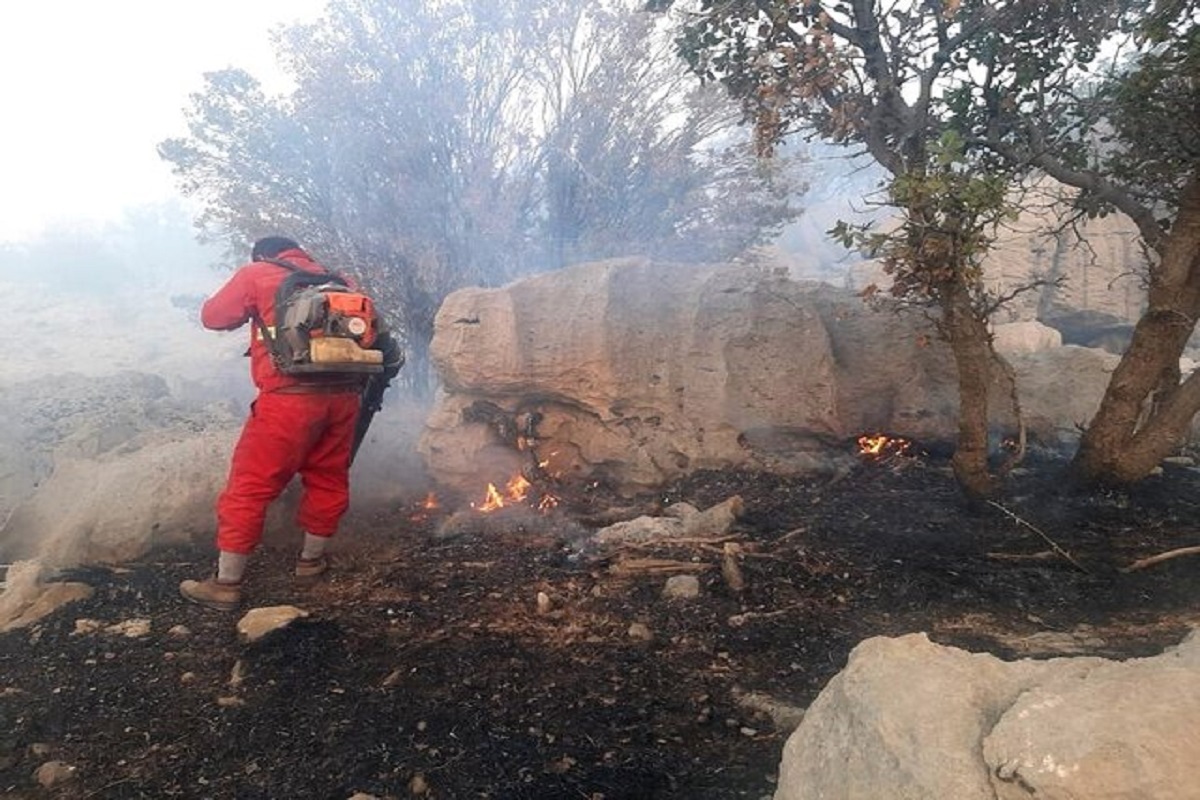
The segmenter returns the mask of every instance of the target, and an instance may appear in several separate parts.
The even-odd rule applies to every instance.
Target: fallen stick
[[[1004,561],[1042,561],[1051,560],[1059,556],[1053,550],[1044,550],[1033,553],[1019,553],[989,552],[987,556],[992,559]]]
[[[641,542],[625,542],[621,544],[621,549],[650,549],[678,544],[698,545],[702,547],[709,545],[716,545],[742,538],[742,534],[730,534],[730,535],[710,537],[663,537]]]
[[[801,605],[797,603],[769,612],[744,612],[740,614],[735,614],[727,619],[727,623],[734,627],[739,627],[751,621],[757,620],[770,619],[783,616],[793,611]]]
[[[1082,572],[1090,574],[1088,570],[1079,563],[1073,557],[1046,534],[1035,526],[1015,514],[997,502],[988,500],[988,504],[998,509],[1019,524],[1026,527],[1038,535],[1050,545],[1053,550]]]
[[[709,563],[660,559],[624,559],[609,567],[609,572],[613,574],[688,572],[700,571],[710,569],[713,565]]]
[[[739,564],[739,557],[743,550],[736,542],[726,542],[723,547],[722,570],[722,575],[729,589],[735,593],[739,593],[745,590],[746,586],[745,579]]]
[[[1127,573],[1143,569],[1182,556],[1196,554],[1200,554],[1200,546],[1189,546],[1171,550],[1157,555],[1144,558],[1135,561],[1125,567],[1118,569],[1122,573]]]

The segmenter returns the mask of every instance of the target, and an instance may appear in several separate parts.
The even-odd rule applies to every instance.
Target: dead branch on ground
[[[1034,532],[1050,545],[1054,551],[1082,572],[1090,574],[1088,570],[1084,567],[1065,550],[1046,534],[1038,528],[1017,515],[999,503],[988,500],[988,504],[998,509],[1014,521]]]
[[[1181,556],[1196,554],[1200,554],[1200,546],[1189,546],[1187,547],[1177,548],[1157,555],[1139,559],[1124,567],[1118,570],[1122,573],[1127,573],[1150,567]]]
[[[706,570],[713,568],[712,564],[701,562],[683,561],[668,559],[623,559],[609,567],[609,572],[616,575],[682,573]]]
[[[1044,550],[1033,553],[1019,553],[991,552],[987,553],[988,558],[1003,561],[1012,561],[1016,562],[1025,561],[1046,561],[1058,558],[1058,554],[1051,550]]]

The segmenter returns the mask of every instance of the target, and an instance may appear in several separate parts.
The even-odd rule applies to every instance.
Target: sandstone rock
[[[1062,335],[1059,331],[1035,320],[1025,320],[1011,323],[997,324],[993,326],[994,345],[997,351],[1004,354],[1019,353],[1031,353],[1063,345]]]
[[[528,455],[503,442],[485,423],[464,422],[464,412],[483,400],[514,414],[541,413],[534,450],[551,474],[574,477],[601,476],[630,491],[657,485],[697,469],[748,467],[788,473],[838,474],[856,459],[855,438],[865,432],[882,432],[932,444],[953,442],[957,435],[957,388],[953,360],[920,316],[869,309],[855,293],[822,284],[799,282],[741,265],[689,266],[625,259],[579,266],[522,280],[499,289],[464,289],[449,296],[438,313],[431,353],[445,387],[427,422],[419,448],[436,481],[471,492],[489,481],[499,484],[520,469]],[[1096,406],[1108,379],[1103,360],[1080,348],[1054,348],[1024,355],[1020,372],[1022,401],[1037,414],[1035,433],[1050,447],[1077,441],[1077,410]],[[998,378],[993,405],[996,426],[1009,425],[1008,389]],[[1064,370],[1093,377],[1065,394],[1057,382]],[[1056,415],[1066,396],[1071,406]]]
[[[630,624],[627,630],[627,635],[632,639],[643,641],[651,641],[653,638],[653,633],[646,624],[639,622],[635,622]]]
[[[287,627],[298,619],[308,618],[309,612],[291,605],[282,605],[251,609],[238,621],[237,628],[240,639],[246,643],[256,642],[273,631]]]
[[[647,542],[694,536],[718,536],[727,532],[744,510],[744,502],[741,497],[735,496],[702,512],[685,503],[674,504],[665,509],[662,517],[643,516],[613,524],[597,531],[592,538],[593,543],[601,546],[618,544],[626,542]]]
[[[785,746],[776,800],[806,800],[810,798],[946,798],[989,800],[1016,798],[1184,798],[1195,792],[1200,745],[1193,733],[1200,719],[1200,638],[1194,632],[1185,643],[1157,657],[1120,662],[1090,657],[1010,661],[933,644],[922,634],[866,640],[853,650],[846,668],[827,684]]]
[[[100,562],[117,563],[142,556],[153,543],[183,542],[212,528],[212,502],[223,485],[235,430],[231,428],[222,435],[181,437],[158,433],[135,452],[107,454],[88,458],[59,457],[53,471],[34,497],[16,510],[10,523],[19,538],[22,531],[38,531],[37,540],[29,543],[46,563],[62,566]],[[63,504],[64,497],[73,498],[71,503]]]
[[[699,579],[693,575],[675,575],[666,580],[663,590],[663,597],[669,600],[675,600],[680,599],[684,600],[698,598],[700,594],[700,586]]]
[[[1196,734],[1200,720],[1200,637],[1193,633],[1187,642],[1158,658],[1103,663],[1082,676],[1056,675],[1025,692],[1001,718],[983,743],[983,757],[993,772],[997,797],[1001,800],[1023,800],[1031,796],[1050,798],[1086,797],[1090,800],[1123,800],[1130,798],[1177,800],[1194,797],[1200,782],[1200,739]]]
[[[42,787],[47,789],[62,785],[75,777],[76,767],[58,760],[53,760],[44,763],[35,770],[33,777]]]
[[[5,580],[5,588],[0,594],[0,633],[25,627],[45,617],[62,606],[91,596],[94,590],[85,584],[72,582],[44,582],[45,572],[43,565],[37,561],[19,561],[9,566]]]

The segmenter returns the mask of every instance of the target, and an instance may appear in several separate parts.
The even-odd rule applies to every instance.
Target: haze
[[[182,110],[190,93],[201,88],[203,72],[234,66],[249,70],[274,92],[287,87],[276,66],[269,32],[277,26],[316,17],[324,0],[215,0],[194,4],[161,3],[154,0],[115,0],[109,3],[69,0],[53,3],[6,3],[0,19],[0,100],[5,123],[0,129],[0,179],[5,187],[0,207],[0,243],[29,239],[50,225],[113,221],[128,209],[177,197],[167,165],[159,159],[154,146],[165,137],[184,133]]]

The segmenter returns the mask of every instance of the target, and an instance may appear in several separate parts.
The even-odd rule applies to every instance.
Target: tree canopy
[[[892,175],[886,199],[901,212],[903,224],[885,232],[842,227],[836,233],[883,256],[900,297],[930,300],[939,311],[938,324],[954,350],[960,378],[961,421],[956,473],[971,496],[986,495],[986,393],[993,356],[986,321],[997,300],[986,293],[979,269],[999,223],[1019,209],[1020,190],[1046,174],[1075,189],[1076,212],[1097,215],[1118,208],[1135,220],[1149,249],[1150,309],[1105,398],[1081,445],[1081,472],[1086,479],[1136,480],[1175,445],[1200,404],[1200,385],[1178,384],[1178,357],[1200,311],[1195,239],[1184,215],[1195,192],[1196,104],[1196,2],[1190,0],[1052,0],[913,0],[909,2],[785,0],[650,0],[650,8],[685,7],[688,12],[679,51],[699,76],[725,85],[754,124],[760,151],[767,154],[778,139],[794,130],[861,147]],[[1171,400],[1171,412],[1157,418],[1142,413],[1151,396]]]
[[[362,276],[421,351],[442,295],[464,284],[498,284],[519,274],[632,252],[681,261],[725,259],[764,239],[793,217],[794,173],[756,161],[738,122],[738,107],[721,93],[699,83],[675,57],[654,16],[636,11],[632,4],[567,0],[333,0],[319,21],[282,31],[277,45],[297,87],[285,97],[268,97],[254,78],[239,69],[213,73],[188,110],[189,135],[161,143],[160,154],[172,164],[184,191],[204,201],[202,222],[211,233],[244,249],[244,242],[262,233],[287,231],[328,262]]]

